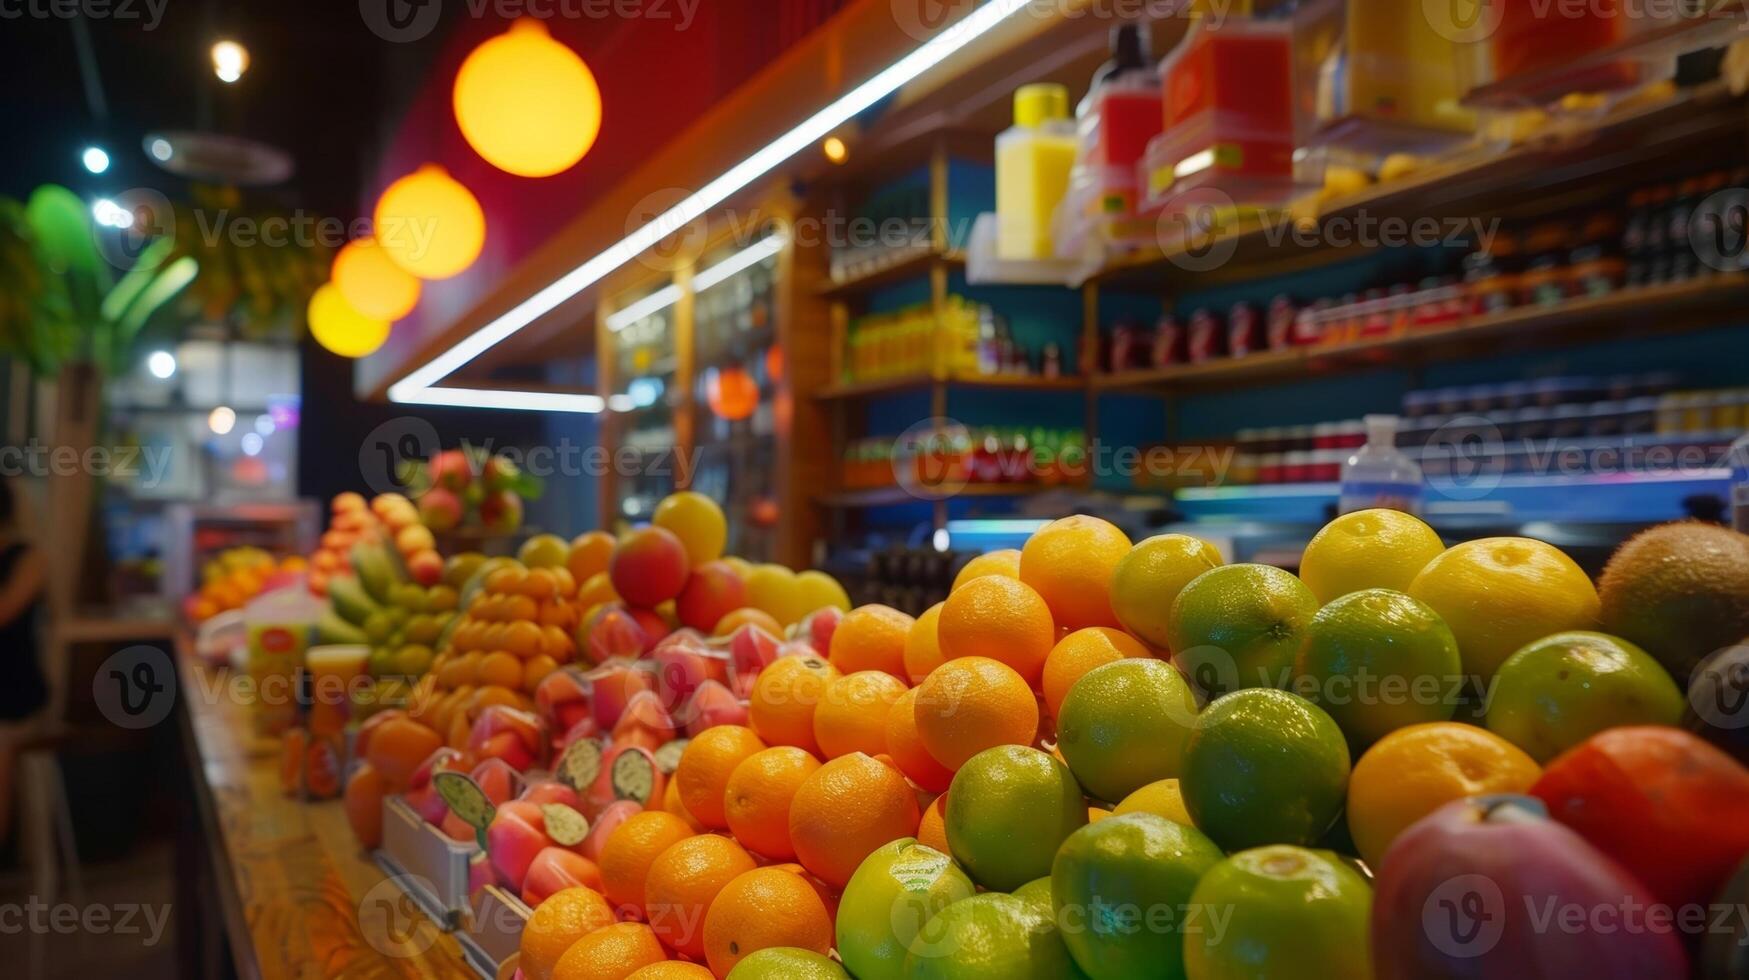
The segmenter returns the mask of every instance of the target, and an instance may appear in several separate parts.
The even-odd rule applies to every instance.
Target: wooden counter
[[[279,790],[277,741],[251,736],[247,707],[225,696],[224,674],[193,661],[184,648],[179,660],[180,685],[177,712],[192,789],[194,819],[184,828],[185,852],[180,873],[185,927],[206,934],[198,952],[185,944],[184,975],[222,975],[225,971],[217,940],[222,934],[235,975],[243,979],[323,977],[474,978],[456,941],[420,913],[356,844],[339,801],[305,802],[285,797]]]

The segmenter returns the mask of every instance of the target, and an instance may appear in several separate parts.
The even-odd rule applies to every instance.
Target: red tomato
[[[1552,817],[1569,826],[1628,869],[1662,901],[1673,906],[1710,902],[1749,849],[1749,771],[1708,743],[1679,729],[1654,726],[1609,728],[1553,760],[1530,791],[1545,802]]]

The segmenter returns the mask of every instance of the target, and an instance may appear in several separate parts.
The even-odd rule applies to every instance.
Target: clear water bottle
[[[1393,415],[1368,415],[1364,421],[1368,441],[1346,461],[1342,471],[1339,508],[1342,514],[1373,508],[1395,509],[1413,514],[1421,513],[1425,489],[1424,475],[1419,465],[1396,446],[1398,418]]]
[[[1740,532],[1749,534],[1749,433],[1732,445],[1729,456],[1729,464],[1731,471],[1731,494],[1733,517],[1733,526]]]

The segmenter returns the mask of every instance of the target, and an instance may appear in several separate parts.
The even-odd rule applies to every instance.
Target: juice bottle
[[[1033,261],[1051,258],[1054,252],[1051,225],[1053,212],[1067,191],[1076,153],[1076,131],[1069,118],[1067,90],[1059,84],[1037,84],[1020,87],[1014,95],[1015,125],[996,137],[996,171],[998,230],[997,254],[1002,260]]]
[[[1425,490],[1423,473],[1419,465],[1396,447],[1397,417],[1392,415],[1370,415],[1365,418],[1367,442],[1348,459],[1342,470],[1339,509],[1342,514],[1373,508],[1388,508],[1415,514],[1420,513]]]
[[[1211,20],[1198,21],[1180,47],[1162,65],[1165,130],[1150,143],[1143,168],[1147,174],[1145,192],[1151,203],[1163,203],[1165,195],[1211,185],[1243,204],[1262,204],[1292,194],[1295,146],[1293,33],[1292,24],[1229,18],[1216,28]]]
[[[1111,59],[1098,70],[1088,93],[1076,109],[1081,154],[1072,177],[1073,190],[1066,205],[1080,209],[1087,220],[1111,222],[1101,229],[1107,240],[1115,241],[1153,233],[1151,221],[1137,230],[1124,224],[1138,212],[1137,169],[1149,143],[1164,128],[1163,97],[1149,50],[1148,34],[1142,24],[1122,24],[1111,31]]]
[[[1348,111],[1354,116],[1381,122],[1437,130],[1468,131],[1474,128],[1474,115],[1458,104],[1469,86],[1475,82],[1474,73],[1462,69],[1471,51],[1437,30],[1419,3],[1380,3],[1375,0],[1347,0],[1345,49]]]

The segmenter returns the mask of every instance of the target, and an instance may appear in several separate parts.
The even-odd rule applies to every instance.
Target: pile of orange
[[[436,729],[452,747],[463,747],[472,723],[485,708],[496,703],[532,711],[532,695],[541,679],[578,656],[574,635],[579,619],[577,579],[566,566],[529,568],[508,558],[489,571],[450,632],[447,641],[413,691],[409,709],[414,718]]]

